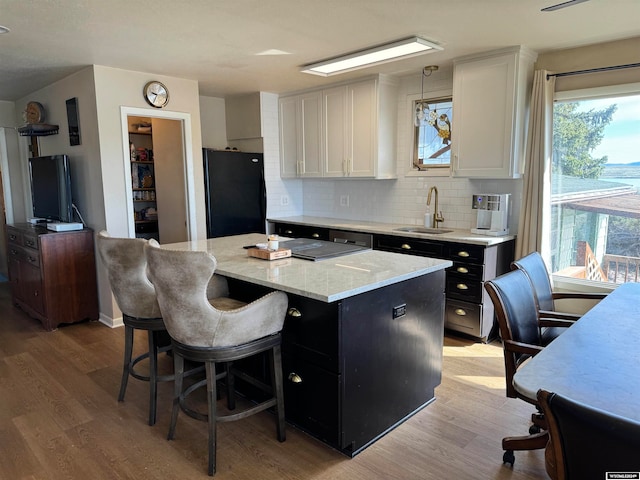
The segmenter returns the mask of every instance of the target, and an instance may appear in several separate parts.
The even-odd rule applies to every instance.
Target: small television
[[[29,159],[29,169],[32,195],[33,215],[36,219],[42,219],[46,221],[73,222],[73,217],[69,160],[67,155],[50,155],[52,156],[33,157]]]

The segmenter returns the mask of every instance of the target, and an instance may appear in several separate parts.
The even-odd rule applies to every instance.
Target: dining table
[[[517,391],[534,402],[539,389],[557,393],[581,403],[607,411],[640,422],[640,283],[625,283],[615,289],[539,353],[520,368],[514,377],[513,384]]]

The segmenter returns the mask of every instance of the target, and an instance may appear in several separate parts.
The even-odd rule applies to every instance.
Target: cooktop
[[[366,250],[370,250],[370,248],[354,244],[336,243],[328,241],[302,238],[299,238],[291,240],[285,241],[280,241],[280,248],[290,248],[292,252],[292,257],[316,261],[350,254]]]

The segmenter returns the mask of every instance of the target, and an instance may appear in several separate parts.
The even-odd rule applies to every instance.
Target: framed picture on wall
[[[66,100],[66,104],[68,123],[69,137],[70,145],[73,146],[80,145],[81,143],[79,124],[78,111],[77,97]]]

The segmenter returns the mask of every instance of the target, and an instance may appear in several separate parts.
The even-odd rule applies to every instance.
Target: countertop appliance
[[[508,224],[508,211],[510,194],[474,194],[472,197],[472,209],[476,210],[477,214],[476,228],[471,229],[471,233],[494,236],[501,236],[509,233]]]
[[[206,208],[207,238],[211,238],[250,233],[266,233],[266,190],[264,176],[264,161],[262,153],[251,153],[232,151],[223,151],[204,148],[203,152]]]
[[[342,256],[367,250],[371,248],[350,243],[340,243],[321,240],[301,238],[291,240],[285,241],[280,241],[280,248],[290,248],[292,253],[292,257],[315,261]]]

